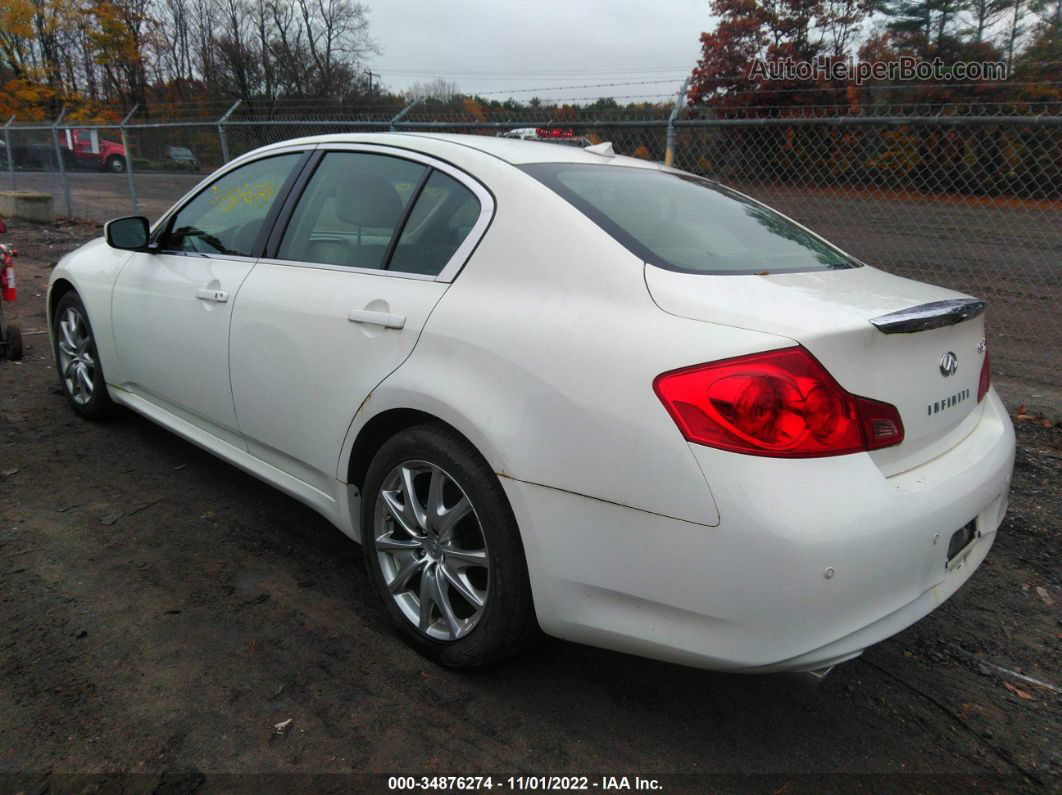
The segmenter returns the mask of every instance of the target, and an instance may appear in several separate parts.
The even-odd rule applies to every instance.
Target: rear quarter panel
[[[645,286],[641,262],[551,191],[512,167],[497,174],[490,184],[497,200],[497,214],[484,240],[430,317],[412,356],[375,390],[354,423],[347,450],[360,427],[376,413],[397,407],[421,409],[453,425],[473,442],[499,475],[705,525],[717,525],[720,516],[694,456],[652,389],[653,378],[668,369],[780,345],[772,335],[716,326],[667,315],[653,304]]]

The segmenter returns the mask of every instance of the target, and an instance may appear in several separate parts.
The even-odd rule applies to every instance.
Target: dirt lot
[[[743,677],[686,669],[551,640],[495,670],[466,676],[435,668],[400,643],[369,590],[357,546],[308,509],[131,413],[103,425],[78,421],[59,395],[45,334],[29,334],[23,363],[0,363],[0,790],[95,789],[105,774],[129,776],[120,783],[139,789],[255,788],[265,780],[224,774],[661,774],[668,789],[766,792],[1057,789],[1062,781],[1062,684],[1057,662],[1062,640],[1062,582],[1057,560],[1062,526],[1062,429],[1034,419],[1018,421],[1019,451],[1009,515],[982,570],[950,601],[924,621],[839,668],[816,688],[789,676]],[[58,255],[98,231],[92,226],[33,227],[16,221],[6,239],[19,247],[19,299],[12,314],[30,332],[45,330],[43,298],[49,268]],[[283,779],[301,788],[386,787],[386,779]],[[288,731],[277,735],[274,725],[290,719]]]

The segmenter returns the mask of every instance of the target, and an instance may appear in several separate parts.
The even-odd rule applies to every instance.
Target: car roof
[[[274,145],[278,147],[307,143],[321,144],[336,143],[362,143],[387,144],[419,150],[418,141],[425,145],[430,141],[457,148],[472,149],[514,165],[567,162],[575,163],[623,165],[662,170],[664,165],[637,158],[597,154],[576,146],[562,146],[555,143],[481,135],[400,132],[384,133],[353,133],[316,136],[285,141]],[[434,151],[440,149],[437,145],[430,148]]]

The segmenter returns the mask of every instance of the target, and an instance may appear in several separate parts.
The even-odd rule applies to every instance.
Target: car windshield
[[[708,274],[749,274],[799,272],[858,267],[862,264],[774,211],[750,199],[710,181],[691,175],[636,167],[566,163],[525,164],[521,168],[567,200],[638,257],[651,264],[677,271]]]

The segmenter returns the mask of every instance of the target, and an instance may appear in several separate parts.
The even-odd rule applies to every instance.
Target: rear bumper
[[[986,400],[981,421],[964,442],[923,466],[886,479],[867,454],[797,461],[737,455],[698,446],[693,450],[712,488],[722,518],[718,528],[694,524],[503,477],[524,538],[538,617],[544,631],[562,638],[679,663],[722,670],[757,672],[812,670],[845,660],[915,622],[956,592],[986,556],[1004,515],[1014,458],[1014,430],[994,390]],[[974,519],[978,536],[949,567],[946,553],[951,534]]]

